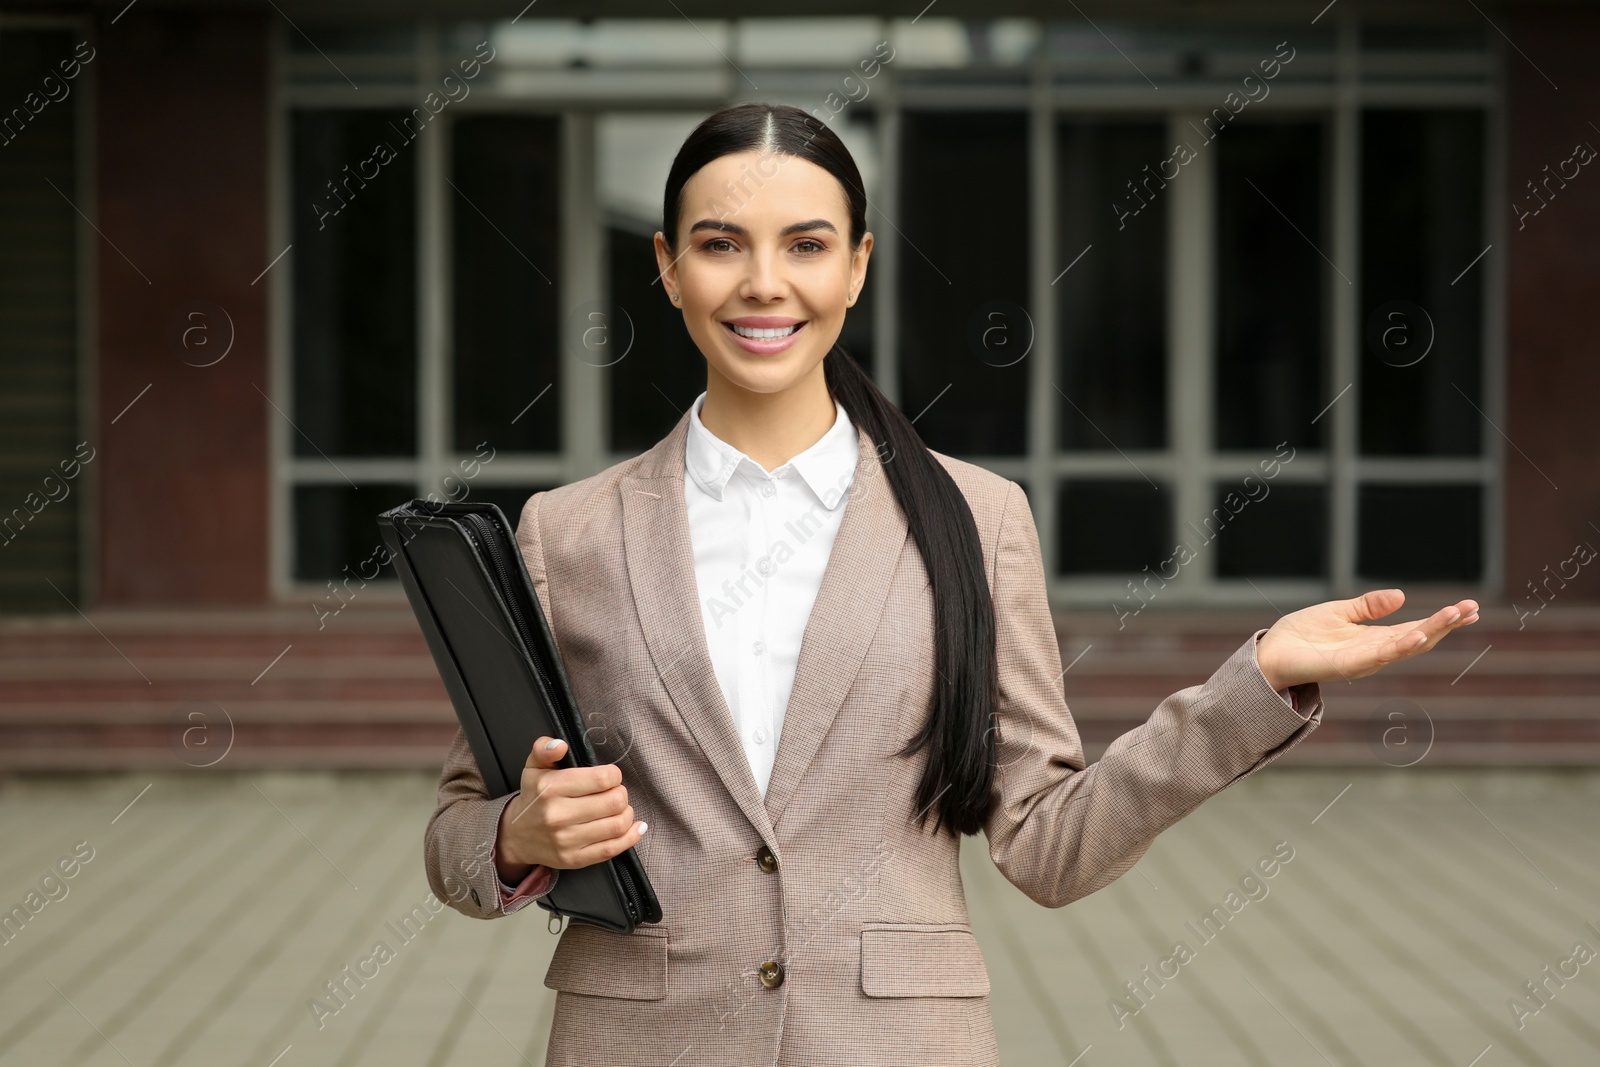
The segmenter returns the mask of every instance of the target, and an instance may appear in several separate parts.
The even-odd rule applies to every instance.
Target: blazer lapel
[[[686,412],[670,434],[648,451],[635,474],[621,480],[624,548],[629,581],[644,637],[665,688],[733,799],[769,844],[775,841],[774,825],[817,752],[850,689],[879,623],[908,530],[873,442],[858,427],[860,454],[844,513],[804,635],[769,786],[763,803],[715,673],[704,634],[684,492],[684,452],[690,417]]]

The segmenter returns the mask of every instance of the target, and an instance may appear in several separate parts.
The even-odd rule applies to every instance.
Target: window
[[[549,116],[475,115],[454,122],[451,132],[452,274],[452,446],[457,453],[473,452],[483,441],[510,452],[558,452],[561,447],[561,283],[559,226],[560,122]],[[523,415],[525,405],[537,396],[538,408]]]
[[[289,47],[286,163],[294,253],[285,377],[296,423],[280,447],[285,581],[326,582],[366,543],[368,514],[392,498],[461,489],[460,466],[482,447],[494,451],[468,489],[513,515],[531,491],[581,478],[655,444],[705,385],[705,363],[660,287],[653,247],[665,174],[686,133],[720,101],[777,99],[829,118],[862,167],[876,242],[867,284],[840,337],[936,450],[989,466],[1029,492],[1056,603],[1100,606],[1141,582],[1170,606],[1350,595],[1372,582],[1492,582],[1498,466],[1484,423],[1499,359],[1487,249],[1485,175],[1499,90],[1483,26],[1369,26],[1341,11],[1313,26],[1096,24],[1025,19],[705,19],[696,35],[683,22],[544,20],[529,12],[521,19],[329,34],[340,60],[363,72],[363,108],[350,107],[322,55]],[[398,138],[422,85],[486,41],[496,50],[466,102],[454,103],[421,136]],[[1392,532],[1424,514],[1465,532],[1445,550],[1407,542]],[[1227,94],[1276,59],[1272,91],[1233,112]],[[386,139],[397,157],[376,170],[364,160]],[[875,76],[859,77],[858,59],[877,56]]]
[[[1217,450],[1266,450],[1286,439],[1305,449],[1322,448],[1323,422],[1313,420],[1327,400],[1328,278],[1333,272],[1319,249],[1329,247],[1327,168],[1322,123],[1313,121],[1254,123],[1243,120],[1217,133],[1216,247],[1217,333],[1212,399]]]
[[[518,457],[559,454],[563,446],[560,306],[560,119],[548,115],[471,115],[419,130],[415,113],[399,109],[354,110],[306,108],[291,114],[292,231],[294,236],[289,490],[291,577],[298,582],[324,585],[370,557],[380,542],[376,514],[413,497],[487,500],[500,506],[514,526],[529,493],[562,480]],[[427,195],[452,217],[448,255],[429,260],[428,282],[447,294],[449,346],[429,345],[418,273],[424,239],[418,223],[422,153],[442,150],[448,142],[448,169]]]
[[[1052,281],[1061,338],[1058,407],[1059,447],[1063,450],[1163,449],[1167,442],[1167,234],[1170,199],[1163,195],[1161,176],[1150,169],[1167,154],[1165,122],[1064,118],[1056,126],[1058,248],[1064,270]],[[1106,210],[1115,203],[1123,213]]]
[[[898,294],[902,407],[932,449],[953,454],[1022,454],[1026,449],[1027,365],[1022,361],[1033,345],[1031,318],[1027,313],[1029,248],[1026,116],[1019,112],[907,112],[904,118],[900,227],[904,232]]]

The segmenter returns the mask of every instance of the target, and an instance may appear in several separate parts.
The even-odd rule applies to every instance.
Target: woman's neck
[[[714,371],[708,377],[706,396],[699,416],[710,433],[736,448],[770,473],[819,441],[833,425],[837,415],[834,402],[826,387],[823,363],[818,363],[813,372],[779,393],[758,393],[739,387]]]

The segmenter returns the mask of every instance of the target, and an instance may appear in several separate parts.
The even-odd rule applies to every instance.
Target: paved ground
[[[977,838],[962,851],[969,901],[991,974],[995,1016],[1007,1065],[1430,1065],[1595,1064],[1600,1052],[1600,770],[1541,773],[1415,769],[1379,772],[1273,769],[1224,793],[1162,836],[1136,869],[1096,895],[1054,912],[1035,906],[997,874]],[[98,1066],[541,1064],[553,995],[541,982],[553,945],[542,910],[487,924],[445,910],[404,943],[385,927],[425,898],[419,839],[434,798],[431,774],[211,776],[13,780],[0,794],[0,907],[8,911],[65,858],[75,875],[0,951],[0,1064]],[[323,983],[366,956],[381,937],[396,951],[339,1012],[316,1019],[307,1003]],[[1245,878],[1278,849],[1272,878]],[[1543,1007],[1528,998],[1524,983],[1544,979]],[[1142,999],[1123,986],[1142,979]]]

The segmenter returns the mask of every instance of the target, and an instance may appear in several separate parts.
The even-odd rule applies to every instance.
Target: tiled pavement
[[[1161,836],[1135,869],[1101,892],[1057,911],[1038,908],[991,866],[980,838],[967,840],[962,862],[972,916],[991,973],[993,1011],[1007,1065],[1437,1064],[1446,1067],[1600,1063],[1600,955],[1600,880],[1600,770],[1484,771],[1421,767],[1370,772],[1274,768],[1225,792]],[[405,942],[387,927],[427,897],[419,847],[437,779],[420,773],[186,775],[14,778],[0,790],[0,907],[9,912],[83,841],[65,897],[48,903],[0,949],[0,1064],[98,1066],[541,1064],[554,994],[541,983],[554,943],[539,909],[491,924],[443,910]],[[394,956],[336,1012],[317,1017],[308,1003],[342,968],[366,957],[381,938]],[[1544,1007],[1529,998],[1524,983],[1544,979]],[[1278,850],[1270,879],[1255,868]],[[1143,981],[1141,998],[1123,984]]]

